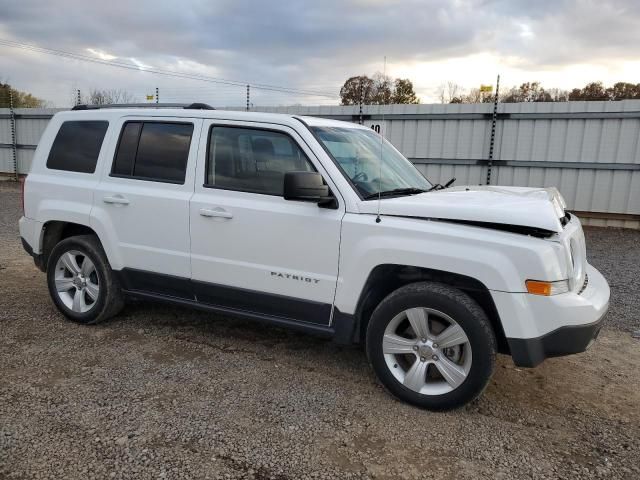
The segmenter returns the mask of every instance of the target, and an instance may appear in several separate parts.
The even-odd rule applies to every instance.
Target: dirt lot
[[[585,354],[549,360],[535,370],[517,369],[508,357],[500,357],[495,377],[481,399],[463,410],[442,414],[421,411],[393,400],[377,383],[360,348],[343,348],[311,337],[185,309],[142,303],[129,305],[121,316],[99,326],[82,327],[64,320],[49,301],[44,278],[23,251],[18,240],[19,192],[14,185],[0,182],[0,478],[252,478],[263,479],[334,478],[427,478],[450,479],[501,478],[640,478],[640,341],[630,335],[639,328],[640,231],[588,230],[591,261],[610,279],[613,295],[609,321],[595,346]]]

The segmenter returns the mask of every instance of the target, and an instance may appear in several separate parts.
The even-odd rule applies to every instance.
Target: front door
[[[199,161],[196,171],[195,192],[190,205],[192,279],[197,299],[202,302],[227,308],[285,319],[324,325],[329,325],[337,278],[341,220],[344,214],[343,202],[339,200],[339,209],[320,208],[316,203],[285,200],[282,196],[284,173],[288,171],[320,171],[333,192],[337,192],[312,153],[293,129],[284,126],[218,121],[204,122],[201,138]]]

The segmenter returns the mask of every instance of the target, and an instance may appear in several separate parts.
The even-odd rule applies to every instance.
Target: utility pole
[[[81,93],[80,89],[77,89],[76,96],[76,105],[80,105],[82,103],[81,100]]]
[[[12,156],[13,168],[14,180],[18,182],[18,174],[17,153],[16,132],[16,128],[15,115],[13,101],[13,92],[11,87],[9,87],[9,97],[10,119],[10,124],[12,147]]]
[[[155,103],[158,104],[159,102],[159,89],[157,86],[155,89]]]
[[[249,111],[250,109],[250,86],[248,83],[246,86],[246,111]]]
[[[498,103],[499,95],[499,90],[500,74],[497,77],[493,111],[491,132],[489,149],[489,153],[487,167],[487,171],[486,184],[490,186],[491,180],[491,175],[492,171],[494,150],[496,130],[497,118]]]

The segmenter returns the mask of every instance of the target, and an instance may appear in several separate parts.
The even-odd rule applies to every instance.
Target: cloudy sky
[[[498,72],[506,86],[538,80],[546,87],[572,88],[596,79],[608,84],[618,81],[640,82],[640,0],[340,0],[290,1],[202,0],[173,2],[165,0],[56,1],[0,0],[0,81],[8,81],[18,89],[30,91],[58,106],[68,106],[76,89],[124,88],[140,101],[159,87],[161,101],[203,101],[218,105],[242,105],[245,101],[245,87],[169,77],[141,71],[148,68],[303,90],[297,93],[252,89],[252,103],[264,105],[309,104],[336,104],[340,85],[350,76],[381,71],[385,55],[390,76],[411,78],[423,103],[435,102],[438,85],[451,80],[468,89],[494,81]],[[74,53],[104,61],[124,63],[135,69],[124,69],[2,45],[2,40]]]

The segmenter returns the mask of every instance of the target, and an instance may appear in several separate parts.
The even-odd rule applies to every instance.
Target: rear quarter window
[[[46,166],[50,169],[87,173],[94,173],[100,151],[108,126],[108,121],[90,121],[67,121],[62,124],[54,140],[48,156]]]

